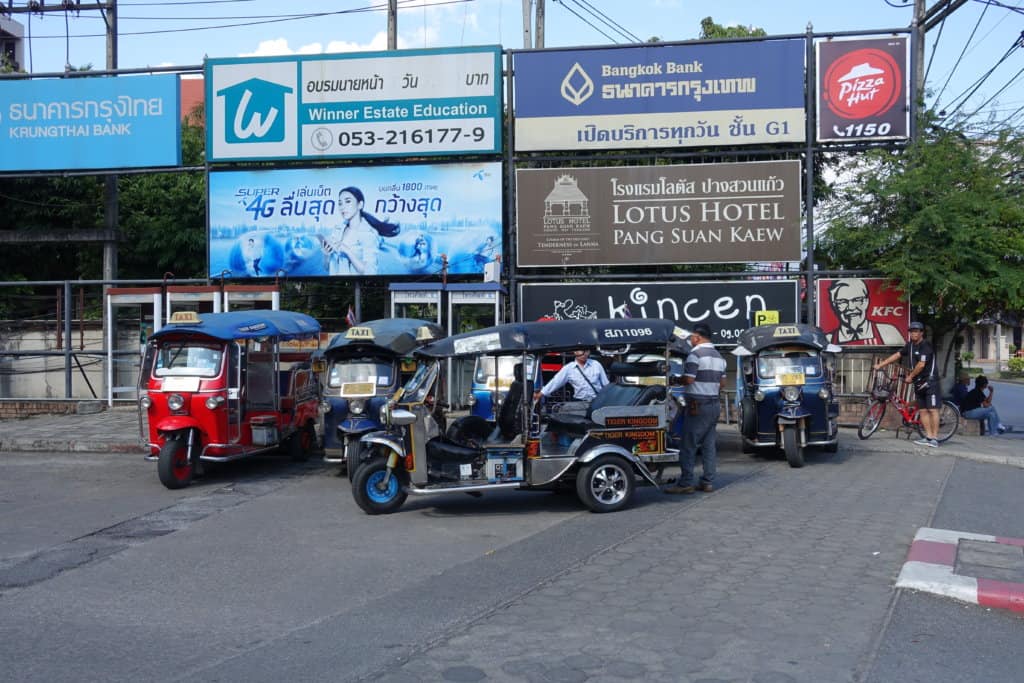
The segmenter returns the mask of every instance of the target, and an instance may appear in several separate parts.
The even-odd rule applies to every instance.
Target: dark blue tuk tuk
[[[361,435],[382,428],[379,419],[380,406],[415,372],[416,364],[411,355],[413,350],[424,343],[445,337],[445,333],[439,325],[424,320],[407,318],[389,318],[365,322],[335,336],[322,353],[322,401],[324,445],[324,461],[347,465],[350,449],[357,447]]]
[[[791,467],[802,467],[804,463],[804,449],[809,446],[820,446],[827,452],[836,452],[838,441],[838,423],[839,405],[833,390],[836,354],[842,350],[839,346],[831,344],[825,334],[815,326],[805,324],[760,325],[744,331],[739,337],[732,353],[737,356],[737,404],[743,452],[751,453],[760,448],[782,449]]]

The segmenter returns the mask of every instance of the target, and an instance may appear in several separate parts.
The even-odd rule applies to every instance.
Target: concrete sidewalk
[[[147,452],[140,435],[137,410],[125,407],[88,415],[49,415],[18,419],[0,420],[0,452],[95,452],[143,454]],[[845,451],[859,452],[909,452],[928,457],[951,456],[989,463],[1009,465],[1024,468],[1024,432],[1015,432],[993,437],[985,437],[959,433],[937,449],[912,444],[917,434],[901,431],[899,437],[892,431],[881,429],[868,440],[859,440],[855,429],[843,428],[840,435],[840,448]],[[739,441],[735,425],[723,424],[718,426],[722,450],[739,450]]]

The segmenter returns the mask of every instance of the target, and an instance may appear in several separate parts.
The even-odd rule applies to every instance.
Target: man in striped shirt
[[[717,424],[720,413],[719,393],[725,382],[726,362],[711,343],[711,330],[707,324],[696,323],[690,336],[692,350],[685,362],[683,381],[688,410],[684,426],[679,458],[681,472],[676,484],[665,489],[666,493],[679,494],[689,494],[698,489],[704,492],[713,492],[717,465]],[[694,486],[696,452],[700,449],[702,460],[702,474],[698,486]]]

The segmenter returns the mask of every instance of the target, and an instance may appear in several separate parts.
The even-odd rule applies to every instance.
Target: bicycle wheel
[[[956,434],[959,428],[960,414],[958,407],[950,401],[943,401],[939,415],[939,424],[937,432],[937,439],[940,443],[946,441]]]
[[[959,410],[955,404],[949,401],[943,401],[939,411],[939,424],[937,430],[937,441],[940,443],[945,442],[958,432],[960,414]],[[925,437],[924,428],[920,421],[920,411],[917,412],[915,425],[918,433],[921,437]]]
[[[868,438],[875,433],[880,425],[886,410],[886,401],[871,401],[865,414],[862,419],[858,428],[858,437],[863,440]]]

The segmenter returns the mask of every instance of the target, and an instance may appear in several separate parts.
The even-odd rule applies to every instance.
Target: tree
[[[921,123],[922,136],[903,150],[871,150],[851,165],[849,179],[837,193],[829,227],[818,242],[817,262],[833,268],[869,268],[901,283],[919,318],[931,325],[935,340],[950,331],[958,332],[980,318],[1024,308],[1024,193],[1020,169],[1024,166],[1024,137],[1012,128],[997,128],[979,139],[968,134],[963,121],[945,125],[927,113]]]
[[[768,35],[764,29],[751,26],[743,26],[739,25],[725,26],[715,23],[712,17],[708,16],[700,21],[701,31],[698,37],[701,40],[705,40],[729,38],[762,37]]]

